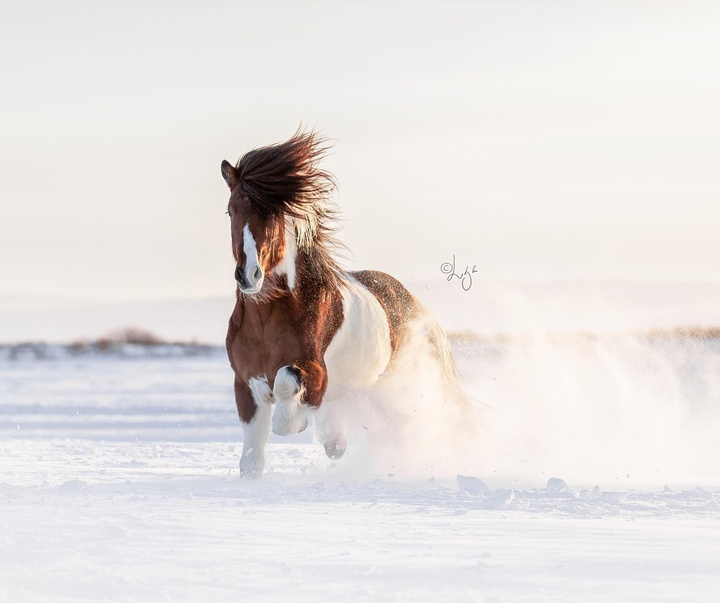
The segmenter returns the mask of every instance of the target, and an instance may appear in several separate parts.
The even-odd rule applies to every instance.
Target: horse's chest
[[[248,320],[241,326],[236,335],[231,348],[238,375],[247,382],[250,378],[266,375],[269,382],[273,383],[277,370],[281,367],[297,360],[301,353],[301,346],[295,330],[290,322],[281,318],[263,323],[258,321]]]

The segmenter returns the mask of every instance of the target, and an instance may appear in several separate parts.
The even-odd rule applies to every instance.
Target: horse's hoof
[[[340,459],[344,454],[346,450],[347,446],[347,441],[344,435],[339,435],[331,441],[327,443],[324,443],[324,447],[326,454],[330,459],[335,460]]]
[[[264,463],[259,464],[254,464],[240,465],[240,477],[247,479],[261,479],[264,467]]]

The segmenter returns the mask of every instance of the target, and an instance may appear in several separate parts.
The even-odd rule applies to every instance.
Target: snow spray
[[[451,337],[461,385],[470,404],[447,404],[436,362],[418,345],[410,345],[398,360],[398,370],[383,377],[373,393],[352,392],[343,402],[348,418],[349,447],[344,466],[353,471],[414,477],[452,477],[457,474],[476,475],[496,485],[544,486],[550,477],[559,477],[580,486],[611,488],[718,485],[717,459],[720,451],[720,339],[686,332],[632,333],[633,317],[607,309],[595,313],[602,320],[582,322],[580,333],[569,329],[578,301],[573,298],[538,300],[509,288],[491,304],[498,325],[509,327],[510,336],[476,334],[488,330],[468,324],[464,336]],[[544,303],[553,309],[553,321],[537,320]],[[486,303],[474,311],[479,320],[487,320]],[[556,316],[568,317],[560,330],[553,329]]]

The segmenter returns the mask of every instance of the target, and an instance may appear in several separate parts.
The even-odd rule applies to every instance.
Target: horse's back
[[[430,352],[436,359],[442,369],[444,379],[449,389],[459,392],[456,369],[447,337],[435,319],[413,295],[395,278],[385,273],[377,271],[361,271],[351,273],[353,277],[373,293],[383,308],[389,325],[392,351],[395,356],[403,346],[420,352],[420,347],[427,345]]]
[[[407,337],[410,322],[422,313],[422,308],[412,295],[399,281],[384,273],[376,271],[349,272],[341,290],[343,301],[343,322],[326,352],[325,357],[328,373],[328,385],[331,395],[349,388],[361,388],[374,385],[382,374],[386,373],[393,359]]]
[[[391,347],[394,354],[400,346],[409,323],[422,315],[423,309],[415,298],[397,279],[383,272],[371,270],[365,270],[350,273],[353,277],[369,290],[376,298],[384,310],[390,331]]]

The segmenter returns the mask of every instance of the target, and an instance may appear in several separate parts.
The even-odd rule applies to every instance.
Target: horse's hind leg
[[[347,441],[345,436],[343,433],[339,433],[329,441],[323,443],[326,454],[328,457],[334,460],[340,459],[345,453],[347,446]]]
[[[316,433],[323,445],[327,456],[334,460],[341,458],[344,454],[347,448],[347,440],[345,434],[345,430],[342,426],[341,422],[332,411],[325,411],[329,404],[326,402],[321,407],[316,418]],[[330,405],[333,405],[331,400]]]

